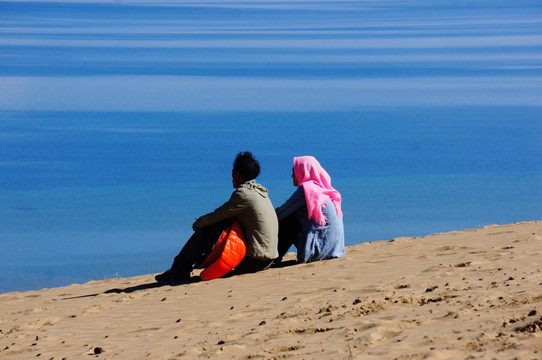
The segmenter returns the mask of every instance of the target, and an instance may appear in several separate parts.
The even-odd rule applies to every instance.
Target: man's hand
[[[192,227],[194,231],[197,229],[197,225],[196,225],[198,221],[199,218],[198,217],[194,218],[197,220],[193,223]]]

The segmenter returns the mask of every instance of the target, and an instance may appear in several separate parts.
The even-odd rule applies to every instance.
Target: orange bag
[[[205,281],[221,277],[226,274],[238,265],[242,260],[246,253],[246,244],[244,238],[243,231],[240,225],[237,221],[234,221],[230,227],[223,231],[219,239],[207,257],[202,264],[197,267],[200,269],[204,269],[200,274],[201,279]]]

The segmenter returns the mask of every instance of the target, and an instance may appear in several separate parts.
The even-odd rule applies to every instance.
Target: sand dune
[[[226,359],[542,359],[542,222],[526,222],[500,226],[492,225],[477,229],[367,243],[349,247],[345,258],[271,269],[264,272],[172,287],[155,285],[153,274],[129,278],[113,279],[38,291],[14,292],[0,295],[0,359],[6,359],[167,359],[201,358]]]

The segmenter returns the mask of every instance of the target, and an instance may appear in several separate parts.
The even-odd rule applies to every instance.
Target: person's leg
[[[234,275],[239,275],[249,273],[253,273],[259,271],[268,269],[273,264],[274,260],[263,260],[246,257],[241,261],[241,263],[237,265],[233,271],[228,274],[229,276]]]
[[[181,280],[190,278],[190,275],[195,266],[199,265],[211,251],[223,231],[230,223],[229,221],[225,221],[203,228],[196,230],[175,258],[171,267],[167,272],[156,277],[157,281]]]
[[[282,258],[286,253],[291,246],[296,244],[298,236],[302,229],[301,225],[293,214],[279,221],[278,248],[279,256],[276,262],[282,261]]]
[[[272,260],[263,260],[246,257],[237,265],[233,271],[228,274],[228,276],[237,275],[256,272],[270,268],[273,264],[281,262],[283,257],[291,246],[296,244],[297,238],[302,229],[301,225],[294,215],[292,215],[287,217],[279,222],[279,233],[278,235],[279,239],[278,246],[279,258]]]

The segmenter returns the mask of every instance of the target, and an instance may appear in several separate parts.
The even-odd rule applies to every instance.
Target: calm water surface
[[[231,194],[231,165],[237,151],[251,150],[262,163],[260,182],[269,188],[274,205],[279,206],[293,190],[290,177],[292,156],[314,154],[332,175],[334,185],[343,193],[347,244],[529,220],[540,220],[542,213],[542,28],[542,4],[538,1],[325,1],[155,2],[134,0],[125,2],[93,1],[88,2],[0,1],[0,291],[25,290],[164,271],[189,235],[194,218],[218,207]]]

